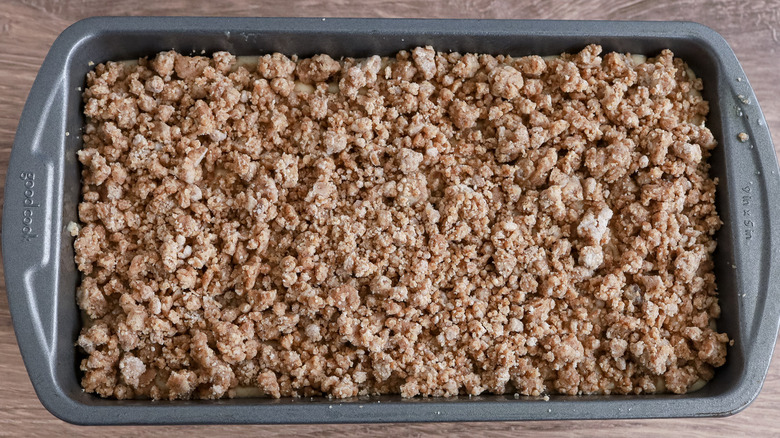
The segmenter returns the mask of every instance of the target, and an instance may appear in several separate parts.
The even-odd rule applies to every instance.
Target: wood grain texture
[[[0,5],[0,160],[0,186],[4,185],[13,138],[23,105],[37,71],[52,42],[62,30],[77,20],[93,15],[176,15],[374,17],[588,19],[689,20],[708,25],[723,35],[737,54],[756,93],[772,132],[780,139],[780,102],[775,95],[780,78],[779,54],[780,44],[780,0],[735,1],[725,0],[634,0],[578,2],[563,0],[476,0],[431,2],[424,0],[270,0],[259,2],[249,0],[207,1],[176,0],[149,2],[138,0],[111,1],[103,0],[5,0]],[[743,412],[729,418],[624,421],[516,422],[442,424],[344,425],[160,427],[113,427],[91,428],[68,425],[49,414],[35,396],[17,347],[3,283],[0,287],[0,429],[0,436],[64,435],[75,436],[205,436],[209,435],[318,436],[431,436],[484,434],[500,437],[529,435],[540,436],[652,436],[669,434],[690,437],[731,436],[780,436],[780,425],[776,419],[780,406],[780,353],[777,349],[763,390],[756,401]]]

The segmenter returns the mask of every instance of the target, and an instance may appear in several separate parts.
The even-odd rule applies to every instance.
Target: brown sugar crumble
[[[490,393],[579,394],[683,393],[710,379],[725,360],[728,336],[713,329],[720,313],[711,256],[720,222],[714,203],[717,181],[709,177],[707,159],[717,143],[704,123],[709,107],[699,93],[703,83],[667,49],[651,59],[603,51],[594,44],[577,53],[545,58],[438,53],[428,46],[400,52],[393,58],[335,59],[321,54],[304,60],[275,53],[250,64],[222,51],[209,58],[167,52],[134,63],[99,63],[86,77],[84,148],[78,152],[84,186],[74,251],[82,277],[77,296],[86,321],[77,343],[86,355],[81,364],[83,389],[106,397],[168,399],[213,398],[260,394],[272,397],[325,395],[339,398],[396,392],[405,397]]]

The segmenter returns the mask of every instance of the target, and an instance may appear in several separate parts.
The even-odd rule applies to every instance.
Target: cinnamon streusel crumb
[[[393,58],[334,59],[325,54],[304,59],[271,53],[249,66],[224,51],[205,57],[164,52],[134,64],[107,62],[88,74],[84,98],[87,120],[81,152],[83,192],[74,250],[82,277],[77,300],[87,319],[77,343],[86,355],[81,364],[83,389],[105,397],[169,399],[220,398],[247,386],[271,397],[329,395],[337,398],[399,392],[403,397],[491,393],[544,394],[685,392],[724,363],[728,336],[713,329],[720,312],[713,270],[714,233],[721,224],[713,203],[717,181],[709,177],[707,159],[717,142],[704,124],[709,105],[699,94],[702,84],[668,49],[645,61],[590,45],[578,53],[552,58],[438,53],[428,46],[400,52]]]

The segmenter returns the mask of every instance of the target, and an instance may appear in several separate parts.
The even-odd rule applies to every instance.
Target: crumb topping
[[[644,62],[591,44],[578,53],[552,58],[441,53],[428,46],[400,52],[394,58],[334,59],[324,54],[305,59],[273,53],[248,66],[224,51],[206,57],[164,52],[134,64],[106,62],[86,76],[84,148],[77,153],[82,166],[83,198],[78,208],[81,227],[74,224],[76,263],[82,274],[77,300],[87,319],[77,343],[86,355],[81,363],[83,389],[105,397],[168,399],[233,397],[246,386],[271,397],[329,395],[337,398],[399,392],[403,397],[490,393],[561,394],[685,392],[725,362],[728,336],[713,329],[720,312],[713,269],[714,233],[721,224],[713,203],[717,181],[709,177],[707,159],[717,143],[704,123],[709,107],[698,92],[703,84],[668,49]]]

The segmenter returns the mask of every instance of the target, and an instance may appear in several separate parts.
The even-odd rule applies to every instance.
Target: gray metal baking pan
[[[17,339],[33,386],[45,407],[60,419],[77,424],[314,423],[584,419],[726,416],[744,409],[757,395],[767,374],[780,319],[780,173],[768,128],[749,83],[732,50],[718,33],[699,24],[675,22],[597,22],[573,21],[222,18],[91,18],[72,25],[55,41],[36,78],[18,126],[6,181],[2,244],[6,286]],[[316,398],[270,400],[255,398],[209,401],[116,401],[84,393],[80,387],[79,354],[74,345],[81,324],[75,296],[78,275],[73,259],[73,238],[65,231],[68,223],[76,220],[81,177],[76,152],[81,146],[79,131],[83,124],[81,93],[86,74],[95,63],[141,57],[172,48],[185,53],[224,50],[240,55],[256,55],[276,51],[304,56],[322,53],[338,56],[386,55],[428,43],[441,51],[552,55],[580,49],[591,42],[601,44],[605,50],[654,55],[666,47],[687,61],[704,83],[704,93],[711,105],[709,125],[719,143],[711,160],[713,176],[720,178],[716,205],[725,224],[717,235],[716,270],[722,313],[718,326],[734,340],[725,364],[702,390],[683,395],[615,396],[550,396],[549,401],[539,398],[494,395],[404,400],[395,395],[341,401]],[[746,133],[750,140],[738,141],[738,133]]]

